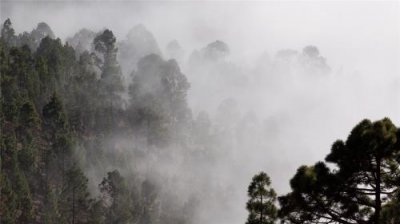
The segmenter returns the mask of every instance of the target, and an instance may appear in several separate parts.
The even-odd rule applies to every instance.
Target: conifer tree
[[[87,186],[88,180],[80,168],[76,164],[66,172],[66,180],[63,187],[60,200],[60,208],[63,212],[62,213],[62,219],[67,221],[67,223],[73,223],[71,224],[81,223],[85,222],[87,216],[89,212],[89,194]]]
[[[331,170],[328,165],[323,162],[319,162],[313,166],[301,166],[290,182],[292,192],[279,198],[281,206],[280,216],[289,223],[331,223],[339,223],[354,224],[367,223],[380,224],[382,219],[382,210],[385,201],[391,198],[398,191],[400,180],[399,158],[400,152],[400,132],[388,117],[374,122],[365,119],[353,128],[346,141],[339,140],[334,143],[329,154],[326,158],[326,162],[333,163],[338,169]]]
[[[254,176],[251,183],[248,188],[248,195],[250,199],[247,203],[247,210],[249,211],[249,215],[246,224],[273,224],[277,217],[277,210],[275,205],[276,199],[276,195],[275,191],[271,187],[271,182],[269,176],[265,172],[261,172]]]
[[[1,32],[1,40],[5,42],[9,48],[15,46],[16,44],[16,39],[15,32],[12,26],[11,20],[9,18],[7,19],[6,19],[2,27]]]

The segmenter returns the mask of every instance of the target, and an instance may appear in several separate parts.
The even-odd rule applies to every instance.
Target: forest
[[[0,50],[0,75],[1,87],[0,120],[1,127],[0,144],[1,150],[0,165],[0,224],[40,223],[75,224],[189,224],[212,223],[204,209],[209,208],[219,223],[233,222],[228,212],[238,208],[248,213],[247,224],[297,223],[316,224],[330,223],[351,224],[400,224],[400,128],[387,117],[376,121],[360,118],[359,123],[346,133],[347,139],[334,141],[327,156],[314,164],[300,166],[289,181],[289,192],[277,193],[272,186],[275,179],[269,177],[269,170],[259,171],[238,189],[232,184],[243,171],[239,158],[241,146],[263,148],[262,141],[272,141],[282,125],[267,119],[269,138],[261,140],[254,130],[258,130],[256,114],[250,112],[241,117],[236,112],[236,102],[230,97],[220,103],[215,120],[205,111],[194,113],[188,102],[188,91],[217,93],[217,82],[231,83],[233,93],[236,86],[247,82],[238,68],[222,60],[230,51],[228,44],[218,40],[193,53],[188,62],[192,75],[182,71],[182,49],[176,40],[167,45],[168,58],[154,43],[154,39],[141,24],[132,29],[125,40],[118,40],[111,29],[96,31],[82,29],[65,41],[56,37],[49,25],[41,21],[33,30],[17,34],[8,18],[1,27]],[[303,73],[311,74],[311,78],[319,79],[318,74],[329,74],[330,68],[315,46],[306,46],[300,54],[286,49],[278,53],[279,66],[273,67],[280,72],[289,69],[288,61],[298,59]],[[200,74],[214,75],[222,70],[232,76],[219,76],[210,84]],[[247,193],[247,204],[234,205],[236,195]],[[197,106],[207,103],[218,104],[213,96],[199,98]],[[271,89],[288,80],[282,79],[266,86]],[[264,78],[255,76],[256,83]],[[236,175],[224,175],[229,171]]]

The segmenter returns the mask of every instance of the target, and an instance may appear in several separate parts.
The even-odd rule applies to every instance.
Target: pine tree
[[[88,180],[80,168],[76,165],[75,165],[66,172],[66,180],[63,187],[60,199],[60,210],[62,210],[62,219],[68,221],[66,222],[74,224],[78,223],[82,223],[86,221],[89,210],[89,194],[87,186]]]
[[[384,202],[391,198],[398,190],[400,179],[399,161],[400,147],[399,138],[400,132],[388,118],[373,122],[366,120],[362,121],[352,129],[346,141],[339,140],[335,142],[325,160],[335,165],[338,169],[331,170],[325,162],[319,162],[312,166],[301,166],[290,182],[292,192],[279,198],[281,206],[280,217],[290,223],[319,223],[323,221],[331,223],[347,223],[351,224],[366,223],[380,224]]]
[[[274,223],[277,217],[277,210],[275,205],[276,199],[276,194],[274,190],[270,187],[271,183],[269,176],[265,172],[261,172],[254,176],[251,183],[248,188],[248,195],[250,198],[247,204],[247,210],[249,211],[249,215],[246,224],[270,224]]]
[[[48,180],[51,181],[58,186],[62,186],[65,180],[66,171],[70,165],[71,161],[72,149],[72,141],[71,136],[69,131],[69,127],[67,119],[62,102],[58,95],[54,93],[49,103],[43,107],[44,130],[46,139],[49,141],[51,148],[47,152],[45,158],[45,162],[47,165],[47,169]]]
[[[10,18],[6,19],[1,30],[1,40],[5,42],[8,47],[12,47],[16,45],[16,39],[15,32],[12,26],[11,20],[9,19]]]
[[[94,38],[94,43],[95,49],[97,54],[96,58],[97,60],[97,64],[101,71],[101,77],[99,81],[99,87],[100,89],[98,97],[102,98],[102,107],[97,117],[99,121],[99,129],[103,129],[105,131],[109,131],[109,129],[115,127],[117,122],[117,115],[122,106],[122,101],[121,94],[124,90],[123,80],[121,70],[116,58],[116,55],[118,50],[115,45],[116,39],[112,31],[107,29],[102,33]]]

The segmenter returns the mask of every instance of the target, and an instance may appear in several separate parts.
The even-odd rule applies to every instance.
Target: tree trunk
[[[263,205],[262,207],[263,203],[263,197],[261,194],[261,204],[260,219],[260,224],[264,223],[263,222]]]
[[[72,198],[72,224],[75,224],[75,187],[73,187]]]
[[[375,218],[374,222],[375,224],[379,224],[380,222],[381,204],[381,159],[379,158],[377,158],[376,165],[377,163],[376,180],[375,201]]]

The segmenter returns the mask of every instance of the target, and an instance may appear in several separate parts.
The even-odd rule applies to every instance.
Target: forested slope
[[[131,136],[147,151],[132,151],[144,160],[152,154],[158,154],[171,144],[179,145],[188,144],[192,123],[190,111],[186,104],[186,91],[190,86],[175,61],[164,61],[159,55],[150,55],[141,59],[129,90],[125,88],[122,74],[116,58],[117,51],[115,38],[111,30],[105,30],[93,39],[94,52],[83,51],[79,56],[71,46],[54,37],[49,27],[43,23],[30,33],[15,35],[10,20],[6,20],[2,29],[0,45],[1,63],[1,191],[1,223],[151,223],[160,221],[175,223],[186,223],[190,210],[182,214],[183,204],[175,208],[162,203],[159,195],[162,190],[156,187],[155,178],[136,175],[138,173],[126,171],[126,166],[132,166],[130,158],[115,141],[109,140],[117,136]],[[89,170],[104,175],[90,191],[84,170]],[[129,102],[121,98],[123,92],[130,92]],[[125,169],[125,177],[118,171],[118,167]],[[185,206],[187,211],[191,206]]]

